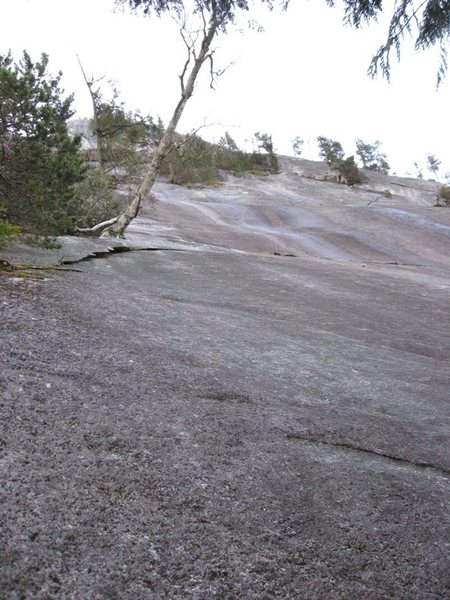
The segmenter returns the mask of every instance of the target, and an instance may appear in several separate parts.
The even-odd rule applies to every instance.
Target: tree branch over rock
[[[148,198],[163,161],[170,150],[173,142],[174,134],[187,102],[193,94],[196,81],[199,73],[204,63],[208,58],[213,40],[219,31],[225,31],[228,23],[234,19],[235,4],[242,8],[247,8],[247,3],[240,0],[236,3],[228,0],[196,0],[196,12],[202,18],[203,25],[201,37],[196,45],[197,37],[188,36],[184,24],[181,29],[182,36],[188,51],[188,56],[180,76],[181,88],[181,97],[176,105],[171,119],[154,153],[145,177],[136,194],[124,212],[119,217],[115,223],[102,234],[120,238],[129,224],[138,214],[144,201]],[[145,14],[149,14],[152,10],[158,14],[170,10],[175,10],[178,16],[183,6],[179,0],[129,0],[129,3],[135,11],[142,7]]]
[[[440,50],[440,60],[437,73],[437,87],[441,84],[447,70],[447,51],[450,39],[450,0],[395,0],[387,33],[386,40],[379,48],[373,58],[369,67],[368,72],[371,77],[375,77],[380,69],[386,80],[390,79],[391,64],[390,59],[393,50],[398,60],[400,59],[401,47],[407,34],[415,38],[415,50],[423,50],[438,45]],[[343,0],[345,12],[344,22],[358,28],[364,24],[376,20],[383,11],[383,0]],[[337,4],[336,0],[326,0],[328,5],[333,6]]]

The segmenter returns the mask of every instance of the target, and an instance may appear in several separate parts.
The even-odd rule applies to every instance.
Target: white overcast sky
[[[233,33],[217,38],[216,67],[221,68],[233,63],[211,91],[207,77],[202,77],[180,123],[179,131],[188,131],[205,123],[212,124],[200,132],[203,137],[216,141],[226,129],[244,147],[256,130],[271,133],[278,153],[292,154],[291,139],[297,135],[305,139],[304,158],[317,159],[316,136],[323,135],[340,141],[347,155],[355,152],[354,140],[359,137],[368,142],[379,140],[393,171],[399,174],[414,173],[414,160],[425,166],[427,153],[433,153],[442,161],[441,174],[450,171],[450,74],[437,92],[435,87],[438,58],[437,49],[415,54],[412,42],[407,39],[400,64],[393,63],[391,84],[380,78],[371,81],[366,73],[372,55],[386,37],[386,22],[356,30],[342,26],[342,8],[330,9],[323,0],[292,0],[288,12],[258,10],[257,18],[266,30],[260,34],[245,28],[242,33]],[[63,86],[67,93],[75,93],[76,116],[90,116],[90,101],[75,55],[79,55],[88,74],[116,81],[127,107],[160,116],[167,123],[179,95],[179,74],[185,58],[185,49],[171,19],[145,18],[113,10],[114,0],[0,0],[1,35],[0,54],[11,49],[18,60],[24,48],[36,59],[44,51],[50,55],[50,71],[63,71]],[[394,3],[387,1],[386,10]]]

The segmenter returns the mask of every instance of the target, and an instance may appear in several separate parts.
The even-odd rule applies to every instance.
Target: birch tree
[[[233,23],[239,11],[248,11],[248,0],[194,0],[194,12],[199,17],[201,24],[200,31],[193,36],[187,30],[183,19],[184,5],[182,0],[118,0],[117,4],[129,4],[134,11],[142,10],[144,14],[156,13],[158,15],[165,12],[172,11],[180,18],[180,32],[186,47],[187,57],[179,77],[180,81],[181,94],[170,120],[155,151],[145,176],[134,197],[124,212],[112,223],[105,223],[105,229],[102,235],[107,235],[113,237],[122,237],[130,222],[138,215],[143,203],[149,196],[153,185],[165,158],[171,149],[175,132],[186,105],[193,94],[197,78],[203,66],[208,63],[211,77],[211,85],[220,72],[215,69],[213,41],[219,33],[225,33],[229,25]],[[271,0],[265,0],[262,2],[271,7]]]
[[[104,165],[103,148],[99,125],[99,107],[101,99],[100,88],[95,86],[101,81],[92,77],[88,78],[78,55],[76,56],[86,85],[88,89],[91,100],[92,108],[92,131],[95,137],[98,157],[99,166],[102,169]]]

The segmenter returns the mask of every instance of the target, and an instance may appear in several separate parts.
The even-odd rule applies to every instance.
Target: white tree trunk
[[[95,136],[97,148],[97,156],[100,168],[103,170],[104,168],[104,162],[102,141],[101,137],[99,133],[99,120],[98,101],[99,91],[95,92],[93,88],[94,84],[93,79],[89,80],[88,79],[85,72],[79,57],[77,54],[77,59],[85,82],[89,92],[91,99],[92,106],[93,110],[93,132]]]
[[[154,154],[147,172],[135,196],[130,203],[124,213],[120,215],[116,222],[110,227],[103,232],[102,236],[119,237],[123,237],[125,230],[133,219],[136,218],[144,201],[148,199],[153,185],[161,167],[161,164],[171,148],[174,135],[177,126],[187,102],[193,93],[196,79],[204,62],[208,57],[211,44],[218,29],[218,23],[213,16],[208,27],[205,31],[200,50],[198,55],[194,54],[194,63],[186,83],[183,82],[183,77],[181,77],[182,87],[182,95],[175,109],[169,124]]]
[[[119,217],[115,217],[113,218],[108,220],[97,224],[94,226],[90,228],[82,228],[76,227],[77,231],[81,233],[94,233],[100,231],[101,231],[112,225],[117,221]]]

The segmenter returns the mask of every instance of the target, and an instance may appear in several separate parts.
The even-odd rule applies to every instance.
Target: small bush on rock
[[[440,201],[442,200],[444,205],[446,206],[450,206],[450,186],[447,186],[443,185],[439,188],[437,196],[437,204],[440,205]]]

